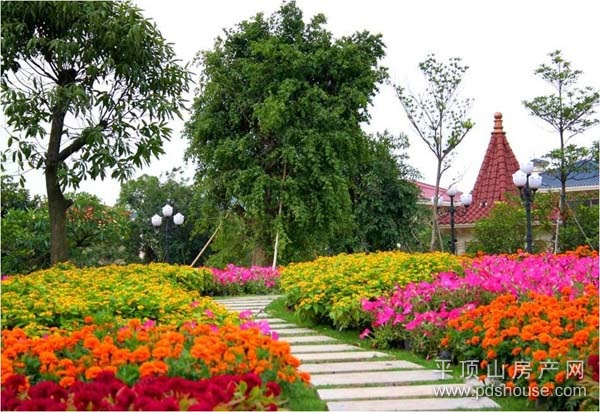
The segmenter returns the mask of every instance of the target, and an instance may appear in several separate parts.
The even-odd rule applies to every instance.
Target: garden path
[[[266,306],[279,296],[269,295],[267,296],[248,296],[217,299],[230,310],[239,312],[249,310],[259,319],[267,321],[273,330],[277,332],[281,339],[290,343],[293,353],[302,363],[300,369],[310,373],[312,383],[316,388],[321,399],[326,402],[330,411],[348,411],[353,410],[374,411],[438,410],[495,409],[500,407],[488,397],[475,397],[474,389],[466,383],[449,383],[444,380],[440,370],[427,369],[415,363],[393,359],[390,355],[377,351],[370,351],[351,345],[342,343],[335,339],[268,315],[264,310]],[[442,390],[462,390],[462,396],[435,396]]]

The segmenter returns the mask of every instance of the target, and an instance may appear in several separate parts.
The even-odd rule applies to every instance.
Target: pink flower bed
[[[230,264],[224,269],[211,268],[211,269],[216,281],[222,285],[225,286],[232,284],[236,284],[241,286],[253,283],[266,288],[275,288],[279,279],[279,271],[270,267],[254,266],[247,268]]]
[[[382,296],[374,300],[362,302],[362,309],[373,316],[372,327],[376,329],[384,327],[391,327],[406,332],[417,331],[425,336],[438,335],[437,330],[445,328],[448,320],[456,318],[464,312],[482,304],[487,304],[498,295],[508,293],[518,297],[523,296],[532,291],[550,296],[557,294],[565,287],[571,288],[571,299],[582,292],[584,285],[591,284],[598,285],[598,256],[579,257],[572,255],[543,255],[529,255],[517,260],[506,256],[485,256],[475,260],[466,268],[464,277],[451,273],[440,273],[430,282],[411,283],[403,287],[396,287],[391,296]],[[361,336],[368,335],[366,330]]]

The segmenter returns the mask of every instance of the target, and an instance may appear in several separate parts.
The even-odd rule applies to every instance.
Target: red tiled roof
[[[435,192],[435,185],[431,185],[423,182],[417,181],[412,182],[420,189],[420,198],[425,201],[431,204],[431,200],[434,196]],[[439,196],[443,196],[445,200],[448,200],[447,189],[440,186],[439,191]]]
[[[517,187],[513,184],[512,174],[519,169],[519,164],[507,140],[502,123],[502,113],[494,113],[494,129],[476,181],[472,193],[472,203],[465,216],[455,215],[455,224],[473,223],[488,215],[495,201],[506,200],[506,193],[519,194]],[[449,217],[440,219],[440,224],[449,224]]]

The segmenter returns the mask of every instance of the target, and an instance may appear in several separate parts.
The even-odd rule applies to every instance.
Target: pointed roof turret
[[[512,174],[519,169],[519,164],[507,140],[505,131],[503,130],[502,113],[498,112],[494,114],[494,128],[491,134],[491,138],[472,192],[473,201],[465,216],[455,216],[455,223],[472,223],[488,215],[491,208],[496,201],[506,200],[506,194],[510,193],[518,195],[518,189],[513,183],[512,178]],[[447,217],[442,223],[448,223]]]

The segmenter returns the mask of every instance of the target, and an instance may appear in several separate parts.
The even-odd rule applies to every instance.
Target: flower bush
[[[240,267],[230,264],[225,269],[211,268],[214,279],[209,294],[220,296],[227,295],[252,294],[264,294],[277,292],[280,274],[278,270],[268,267],[253,266],[249,268]]]
[[[68,264],[61,264],[47,270],[7,278],[2,281],[2,328],[22,328],[29,332],[43,333],[48,327],[59,327],[64,328],[77,327],[86,316],[93,316],[96,322],[135,318],[150,319],[163,323],[176,325],[190,319],[195,319],[199,322],[210,320],[204,314],[208,308],[221,322],[232,315],[225,308],[200,295],[205,285],[212,281],[194,268],[164,264],[108,266],[96,268],[78,269]]]
[[[147,376],[162,376],[179,377],[195,380],[220,375],[240,375],[251,373],[261,376],[266,381],[290,382],[310,380],[308,375],[297,371],[300,362],[291,355],[289,344],[264,335],[258,327],[229,325],[219,327],[212,325],[189,322],[178,328],[168,325],[160,326],[150,321],[143,323],[139,320],[130,320],[126,326],[120,327],[108,324],[91,324],[73,331],[54,329],[44,337],[31,337],[19,328],[2,331],[2,383],[6,382],[12,375],[25,375],[31,384],[46,380],[51,380],[66,388],[81,380],[91,380],[104,371],[112,372],[128,386]]]
[[[579,257],[575,254],[557,255],[538,255],[504,256],[484,256],[466,265],[464,277],[451,273],[440,273],[429,282],[410,283],[404,286],[397,286],[391,296],[382,296],[376,299],[363,300],[362,309],[371,315],[377,346],[393,346],[409,340],[411,349],[420,353],[431,354],[437,350],[448,320],[458,317],[463,311],[491,302],[497,295],[508,293],[516,297],[525,295],[533,290],[546,295],[552,295],[568,285],[573,296],[580,294],[586,284],[598,285],[598,256]]]
[[[549,296],[531,291],[520,299],[510,294],[500,295],[488,305],[483,305],[464,313],[459,317],[448,322],[448,337],[442,342],[460,359],[481,361],[480,366],[484,368],[494,362],[506,371],[506,386],[543,387],[553,389],[560,385],[573,385],[577,383],[574,379],[568,379],[566,363],[573,360],[586,360],[591,355],[598,354],[598,328],[599,324],[598,287],[588,283],[580,296],[574,297],[573,287],[564,287],[561,292],[561,296]],[[531,372],[529,376],[519,373],[517,362],[525,362],[530,365]],[[550,362],[555,363],[557,368],[545,368]],[[557,405],[561,409],[565,405]]]
[[[286,294],[286,305],[294,308],[300,315],[331,323],[339,329],[366,326],[370,316],[361,310],[361,300],[365,299],[376,298],[392,290],[396,284],[403,285],[412,282],[431,279],[437,272],[452,271],[462,274],[461,258],[445,253],[410,254],[402,252],[382,252],[371,254],[344,254],[332,257],[323,257],[311,262],[292,264],[282,269],[280,284],[281,290]]]
[[[264,384],[259,376],[250,373],[239,376],[224,375],[196,381],[169,377],[146,377],[131,386],[116,378],[112,372],[102,372],[88,382],[78,382],[66,389],[52,381],[44,381],[28,387],[26,378],[22,375],[13,375],[4,382],[2,390],[2,410],[113,410],[117,411],[136,410],[245,410],[256,409],[277,410],[281,389],[277,383],[271,382]]]

